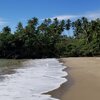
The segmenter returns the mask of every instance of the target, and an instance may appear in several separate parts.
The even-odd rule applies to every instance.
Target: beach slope
[[[53,95],[57,96],[57,93],[60,100],[100,100],[100,58],[98,57],[89,58],[83,57],[85,58],[62,58],[61,60],[68,68],[67,70],[69,74],[68,79],[69,79],[68,82],[67,82],[57,90],[53,92]],[[60,92],[60,96],[59,94]]]

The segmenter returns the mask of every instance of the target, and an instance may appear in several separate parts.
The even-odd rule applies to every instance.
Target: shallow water
[[[2,81],[0,81],[0,99],[3,100],[59,100],[55,98],[53,98],[49,95],[43,93],[45,93],[51,91],[60,87],[60,85],[67,81],[64,77],[65,76],[68,74],[62,70],[65,68],[62,64],[61,65],[57,59],[39,59],[37,60],[32,60],[22,61],[20,65],[21,65],[21,67],[17,69],[12,69],[16,71],[15,72],[14,74],[7,74],[1,75],[6,78]],[[18,64],[17,66],[19,66]]]

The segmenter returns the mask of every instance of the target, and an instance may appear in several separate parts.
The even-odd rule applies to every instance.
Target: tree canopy
[[[11,28],[8,26],[4,27],[0,33],[0,58],[41,58],[62,57],[81,56],[99,56],[100,54],[100,20],[99,18],[94,20],[88,20],[87,18],[83,17],[74,21],[72,21],[69,19],[63,20],[59,20],[56,18],[52,20],[53,19],[46,19],[41,23],[39,23],[38,18],[35,17],[29,20],[28,19],[27,26],[26,24],[25,28],[21,22],[19,22],[14,33],[11,32]],[[70,30],[73,31],[73,36],[70,36]],[[69,33],[67,34],[69,35],[63,34],[65,30]]]

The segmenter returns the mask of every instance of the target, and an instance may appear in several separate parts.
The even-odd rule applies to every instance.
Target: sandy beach
[[[61,100],[100,100],[100,59],[99,57],[95,57],[91,58],[93,57],[88,58],[84,57],[85,58],[62,58],[61,60],[68,68],[66,69],[69,75],[67,76],[68,82],[67,82],[64,84],[58,89],[50,93],[54,97],[56,97],[60,99]]]

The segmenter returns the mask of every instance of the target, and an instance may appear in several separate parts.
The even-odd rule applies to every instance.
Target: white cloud
[[[51,16],[52,21],[54,18],[58,18],[60,20],[73,19],[81,18],[82,17],[86,17],[91,20],[93,19],[100,18],[100,11],[96,11],[94,12],[88,12],[83,14],[71,15],[60,15],[52,17]],[[42,18],[42,20],[43,20],[43,19]]]
[[[51,18],[51,19],[58,18],[56,19],[60,20],[73,19],[79,17],[75,15],[59,15],[61,16],[56,16]]]
[[[77,18],[79,16],[73,15],[58,15],[60,16],[56,16],[49,18],[52,20],[56,18],[59,20],[62,20],[73,19]],[[42,21],[46,18],[39,20]]]
[[[89,12],[83,15],[84,16],[91,20],[92,19],[100,18],[100,11],[96,12]]]
[[[0,18],[0,26],[6,25],[7,23],[4,19]]]

